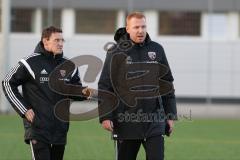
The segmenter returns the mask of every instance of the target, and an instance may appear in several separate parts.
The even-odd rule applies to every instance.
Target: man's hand
[[[107,130],[113,132],[113,124],[111,120],[104,120],[102,123],[102,127]]]
[[[26,113],[25,111],[25,116],[28,121],[32,123],[35,115],[33,110],[31,109],[29,109]]]
[[[174,124],[174,120],[167,120],[167,122],[169,126],[169,133],[171,134],[173,132]]]
[[[93,96],[94,91],[95,90],[87,87],[83,89],[82,92],[85,97],[86,95],[88,100],[89,99]]]

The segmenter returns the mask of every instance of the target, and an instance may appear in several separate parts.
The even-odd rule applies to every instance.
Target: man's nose
[[[58,45],[63,46],[64,41],[59,41]]]
[[[138,31],[139,33],[143,33],[144,31],[144,29],[140,27],[139,27]]]

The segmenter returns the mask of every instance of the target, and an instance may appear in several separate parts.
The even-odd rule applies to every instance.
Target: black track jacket
[[[120,86],[124,88],[127,84],[127,81],[122,81],[115,83],[115,87],[113,84],[113,79],[111,79],[111,72],[114,70],[111,67],[111,63],[115,63],[111,59],[117,54],[123,53],[127,56],[126,59],[119,62],[115,65],[115,69],[113,74],[116,81],[123,75],[120,75],[122,67],[127,63],[130,64],[139,63],[143,64],[139,66],[144,68],[144,63],[148,64],[151,63],[157,63],[162,64],[168,68],[168,72],[162,79],[172,84],[173,80],[174,80],[170,69],[168,63],[163,47],[159,44],[151,40],[148,34],[143,44],[135,44],[130,40],[129,35],[124,28],[120,28],[116,33],[114,38],[117,43],[117,46],[113,47],[108,51],[102,72],[100,78],[98,85],[99,90],[103,90],[111,92],[115,94],[119,100],[119,102],[116,109],[106,114],[100,115],[100,123],[105,120],[113,120],[114,138],[123,139],[144,139],[153,136],[164,135],[165,133],[166,118],[171,119],[177,119],[176,101],[173,86],[171,91],[161,96],[144,98],[137,99],[137,105],[134,107],[130,107],[123,102],[121,97],[116,91],[122,88],[115,89]],[[136,78],[141,70],[141,68],[137,70],[128,70],[128,78],[134,77]],[[127,97],[131,94],[135,94],[132,92],[123,96]],[[99,108],[99,112],[102,113],[104,109]],[[140,89],[146,89],[150,86],[145,86],[145,88],[137,88]],[[132,42],[131,48],[127,42]],[[160,70],[155,73],[159,74],[161,70]],[[141,76],[140,79],[137,83],[141,82]],[[142,84],[149,85],[144,82]]]
[[[48,82],[50,73],[60,64],[61,64],[66,60],[63,56],[63,54],[55,55],[55,56],[44,49],[42,42],[39,42],[35,49],[34,53],[20,60],[17,65],[10,70],[2,82],[3,89],[6,96],[8,100],[19,115],[23,118],[24,122],[25,131],[25,140],[28,144],[28,139],[34,139],[42,141],[46,143],[53,144],[66,144],[66,137],[69,126],[69,122],[65,122],[58,120],[54,114],[54,108],[55,104],[66,97],[60,94],[53,92],[49,87]],[[77,85],[82,85],[79,77],[77,68],[72,74],[70,78],[69,83]],[[29,109],[34,109],[35,117],[31,125],[25,118],[24,113]],[[22,95],[19,91],[18,86],[22,85]]]

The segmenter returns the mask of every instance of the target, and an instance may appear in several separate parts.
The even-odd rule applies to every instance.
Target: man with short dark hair
[[[9,71],[2,83],[4,92],[11,105],[24,120],[25,134],[25,142],[30,143],[33,154],[35,160],[62,160],[63,158],[69,125],[69,122],[62,121],[55,116],[54,107],[59,101],[67,97],[55,92],[49,88],[48,82],[50,73],[59,65],[65,62],[66,60],[63,56],[63,45],[64,41],[61,29],[52,26],[43,30],[41,40],[36,47],[34,53],[20,60],[16,66]],[[64,79],[68,83],[82,86],[77,68],[70,76]],[[22,94],[19,93],[18,86],[22,85]],[[77,99],[80,100],[84,100],[84,97]]]
[[[142,144],[146,152],[146,160],[164,160],[164,139],[163,135],[172,133],[174,124],[173,120],[177,118],[177,114],[175,96],[172,81],[173,83],[173,78],[163,47],[159,44],[151,40],[147,33],[146,18],[142,13],[135,12],[130,14],[129,14],[126,20],[126,28],[119,28],[115,34],[114,38],[117,43],[116,46],[109,49],[98,85],[100,90],[103,90],[113,92],[119,100],[118,107],[111,107],[115,109],[111,112],[104,111],[104,106],[99,109],[101,123],[103,128],[109,131],[113,132],[113,136],[117,141],[118,146],[117,149],[118,153],[117,158],[119,160],[135,160],[141,144]],[[152,77],[147,77],[149,73]],[[99,94],[100,98],[101,100],[101,94]]]

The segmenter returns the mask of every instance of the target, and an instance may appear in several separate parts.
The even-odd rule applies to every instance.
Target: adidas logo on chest
[[[49,73],[44,69],[40,72],[41,75],[45,75]]]

